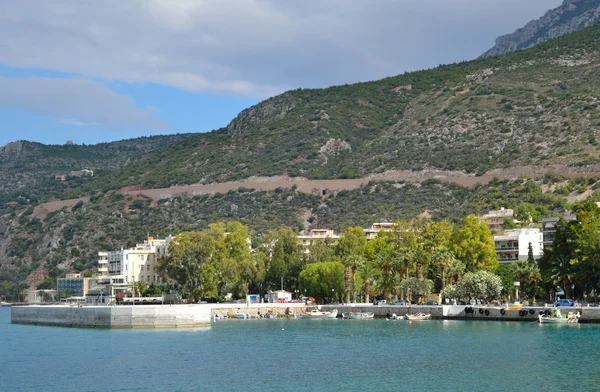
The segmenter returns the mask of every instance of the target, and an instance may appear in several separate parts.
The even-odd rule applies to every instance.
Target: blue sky
[[[230,0],[224,2],[205,0],[180,0],[176,2],[159,0],[107,0],[100,2],[75,2],[67,0],[32,0],[25,2],[0,0],[0,145],[22,139],[60,145],[68,140],[86,144],[168,133],[205,132],[227,125],[241,110],[288,89],[300,87],[319,87],[370,80],[447,63],[472,59],[492,47],[497,36],[511,32],[560,4],[561,0],[414,0],[328,0],[324,1]]]

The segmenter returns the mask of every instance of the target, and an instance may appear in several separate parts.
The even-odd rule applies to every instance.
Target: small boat
[[[406,317],[407,320],[426,320],[430,319],[431,315],[432,314],[416,313],[411,315],[407,314]]]
[[[577,314],[570,312],[568,313],[567,317],[563,317],[563,316],[559,309],[554,308],[550,315],[544,314],[538,315],[539,323],[544,324],[571,324],[578,323],[579,319],[581,315],[579,311]]]
[[[317,310],[318,309],[314,309],[309,312],[303,312],[302,315],[303,318],[318,319],[332,318],[336,318],[338,313],[337,309],[334,309],[334,310],[330,312]]]
[[[252,317],[248,314],[244,313],[235,313],[233,317],[236,319],[248,319]]]
[[[373,319],[374,317],[374,313],[372,312],[351,312],[347,313],[342,313],[342,318],[347,319]]]
[[[390,320],[406,320],[406,316],[399,316],[394,313],[390,316]]]

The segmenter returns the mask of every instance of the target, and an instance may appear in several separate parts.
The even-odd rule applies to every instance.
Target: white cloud
[[[476,57],[492,46],[496,37],[512,31],[560,4],[561,0],[513,0],[493,1],[471,0],[330,0],[326,1],[234,0],[221,1],[207,0],[106,0],[100,1],[40,0],[23,2],[0,0],[0,63],[11,67],[48,69],[96,78],[129,82],[153,82],[189,91],[257,97],[267,97],[289,88],[325,86],[379,78],[403,72]]]
[[[82,126],[87,127],[92,126],[96,126],[100,125],[100,124],[93,122],[86,122],[75,119],[69,118],[64,118],[59,120],[59,122],[64,124],[78,126]]]
[[[40,77],[22,78],[10,78],[0,77],[0,105],[20,108],[33,111],[59,119],[62,123],[81,126],[102,125],[118,128],[140,128],[163,129],[167,124],[155,118],[156,109],[150,107],[142,108],[135,107],[132,97],[115,93],[103,84],[90,80],[78,78],[44,78]]]

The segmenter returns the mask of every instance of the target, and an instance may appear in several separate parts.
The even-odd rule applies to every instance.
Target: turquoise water
[[[597,362],[600,355],[600,325],[539,325],[535,323],[452,321],[427,321],[417,322],[374,320],[234,320],[214,322],[211,328],[168,330],[104,330],[10,325],[10,308],[0,308],[0,391],[335,391],[393,391],[414,390],[503,391],[597,390],[600,386]]]

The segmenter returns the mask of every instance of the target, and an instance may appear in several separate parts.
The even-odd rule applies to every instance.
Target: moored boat
[[[540,314],[538,317],[539,323],[544,324],[571,324],[578,323],[580,317],[580,313],[575,314],[571,312],[568,313],[567,317],[564,317],[558,308],[554,308],[550,314]]]
[[[426,320],[430,319],[431,315],[432,314],[416,313],[411,315],[407,314],[406,317],[406,319],[411,320]]]
[[[334,309],[334,310],[330,312],[317,310],[318,309],[314,309],[309,312],[303,312],[302,315],[303,318],[319,319],[330,318],[336,318],[338,313],[337,309]]]
[[[372,312],[351,312],[347,313],[342,313],[342,318],[347,319],[373,319],[374,317],[374,313]]]

